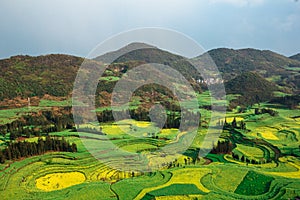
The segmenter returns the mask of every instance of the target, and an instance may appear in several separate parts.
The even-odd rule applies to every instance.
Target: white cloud
[[[209,0],[210,3],[214,4],[219,3],[223,3],[230,4],[236,6],[242,7],[247,6],[254,6],[261,5],[266,1],[264,0]]]

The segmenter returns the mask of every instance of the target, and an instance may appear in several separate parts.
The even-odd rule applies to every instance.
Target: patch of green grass
[[[249,171],[237,188],[235,191],[236,194],[247,195],[251,195],[249,196],[256,195],[260,195],[268,192],[270,187],[271,183],[274,179],[273,177],[268,176],[258,173],[254,171]]]
[[[62,100],[64,101],[48,100],[43,99],[41,100],[40,101],[39,106],[42,107],[61,107],[72,106],[72,99]]]
[[[0,124],[4,124],[9,123],[17,119],[23,115],[24,115],[31,112],[36,112],[42,109],[43,108],[39,107],[31,106],[32,107],[27,107],[11,109],[0,110]]]
[[[286,67],[287,70],[294,71],[300,71],[300,67]]]
[[[227,94],[226,96],[226,100],[229,102],[233,100],[238,99],[239,96],[242,96],[239,94]]]
[[[56,136],[60,137],[65,136],[63,137],[75,136],[79,136],[78,132],[73,132],[69,130],[63,130],[65,131],[57,132],[52,132],[48,134],[51,136]]]
[[[275,97],[280,97],[289,96],[290,94],[278,91],[275,91],[274,94]]]
[[[192,184],[172,184],[172,185],[156,190],[150,192],[149,194],[152,196],[166,196],[179,195],[183,195],[200,194],[207,194],[197,188],[196,185]]]
[[[236,146],[235,151],[237,151],[241,153],[247,157],[248,158],[252,159],[257,158],[255,159],[262,158],[264,157],[264,152],[260,149],[256,147],[252,147],[240,144],[237,144],[237,148]]]
[[[271,81],[275,82],[280,81],[282,77],[280,76],[282,75],[274,75],[265,79],[268,79],[266,80],[273,82]]]
[[[101,77],[100,80],[108,81],[113,82],[117,81],[121,78],[114,76],[104,76],[106,77]]]
[[[200,106],[211,105],[211,96],[209,92],[210,91],[206,91],[200,94],[197,94],[197,98],[200,105]]]
[[[137,152],[141,151],[145,149],[156,149],[157,147],[153,145],[149,144],[145,144],[141,143],[142,144],[133,144],[122,147],[123,150],[131,152]]]
[[[222,154],[212,154],[210,153],[205,156],[205,157],[209,159],[213,162],[218,162],[227,163],[231,163],[225,159],[224,160],[224,155]]]

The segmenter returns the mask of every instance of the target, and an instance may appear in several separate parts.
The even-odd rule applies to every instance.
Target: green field
[[[238,194],[247,195],[260,195],[265,193],[269,191],[269,186],[270,188],[271,183],[274,179],[274,178],[267,176],[251,171],[249,171],[246,175],[242,181],[238,186],[234,192]]]

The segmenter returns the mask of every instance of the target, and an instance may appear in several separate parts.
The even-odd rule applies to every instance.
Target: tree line
[[[73,116],[71,111],[71,107],[64,107],[57,110],[53,109],[54,110],[45,110],[36,112],[32,112],[27,114],[20,117],[16,120],[12,122],[5,124],[0,125],[0,133],[4,136],[9,133],[10,135],[10,140],[14,140],[20,137],[26,137],[28,138],[32,136],[38,137],[53,132],[57,132],[61,131],[65,129],[71,129],[74,127],[74,123]]]
[[[176,111],[169,111],[171,112],[167,113],[167,117],[164,125],[163,128],[179,128],[181,123],[181,113]],[[132,119],[139,121],[151,121],[151,120],[148,114],[148,110],[140,108],[136,109],[131,109],[130,108],[129,113]],[[97,118],[99,122],[112,122],[115,120],[113,115],[112,110],[106,109],[99,112],[97,112]],[[189,124],[194,125],[196,124],[197,115],[198,114],[191,111],[185,111],[185,124]],[[119,111],[114,111],[121,119],[123,115],[125,120],[127,115],[125,110],[121,110]],[[156,116],[159,117],[161,116]]]
[[[14,160],[22,158],[26,158],[31,156],[40,155],[50,151],[65,152],[77,152],[77,146],[74,142],[72,144],[67,141],[66,141],[63,136],[60,140],[58,137],[51,137],[48,135],[45,139],[39,138],[37,142],[20,141],[16,142],[10,142],[6,148],[0,151],[0,163],[4,163],[7,160]]]
[[[266,108],[258,109],[260,108],[255,108],[255,115],[258,115],[267,113],[271,116],[277,116],[278,115],[278,111],[272,109]]]
[[[222,127],[223,127],[223,130],[239,129],[243,130],[247,130],[246,125],[246,123],[242,120],[239,122],[238,123],[235,117],[234,117],[232,121],[233,122],[228,122],[226,118],[225,118],[224,122],[223,120],[219,120],[217,123],[217,126]]]
[[[230,142],[232,141],[226,140],[224,141],[219,141],[218,140],[217,145],[214,145],[213,143],[213,149],[212,147],[211,153],[216,154],[230,154],[232,151],[234,147],[232,143]]]
[[[76,130],[71,109],[70,107],[65,107],[58,110],[47,110],[36,112],[29,113],[12,122],[6,124],[0,125],[0,133],[4,136],[9,133],[11,141],[15,140],[20,137],[26,137],[28,138],[32,136],[39,137],[47,134],[53,132],[58,132],[67,129],[71,129]],[[167,117],[165,121],[164,128],[179,128],[181,123],[181,116],[180,112],[171,111],[167,115]],[[147,112],[147,110],[138,108],[134,110],[133,109],[129,111],[132,119],[139,121],[149,121],[151,120]],[[111,122],[115,120],[111,110],[107,109],[97,113],[97,118],[99,122]],[[188,126],[190,124],[197,124],[192,120],[197,119],[195,112],[186,111],[185,115],[185,119],[184,123]],[[118,116],[126,116],[125,110],[117,111]]]
[[[259,160],[249,158],[246,156],[237,154],[233,152],[232,154],[232,158],[238,161],[247,163],[256,164],[260,164],[267,163],[273,161],[270,159],[266,160],[265,158],[262,158]]]
[[[289,95],[282,97],[277,97],[272,99],[270,103],[274,103],[281,104],[286,106],[290,109],[296,109],[299,105],[300,99],[300,95],[298,94],[299,95],[295,95],[287,96]]]

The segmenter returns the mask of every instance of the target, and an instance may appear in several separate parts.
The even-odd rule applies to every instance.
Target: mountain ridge
[[[4,99],[12,99],[16,97],[20,97],[25,98],[35,96],[41,97],[45,95],[58,96],[70,96],[73,88],[73,84],[78,70],[85,58],[63,54],[49,54],[38,56],[19,55],[0,60],[0,102]],[[278,85],[283,92],[292,93],[299,91],[300,85],[300,74],[298,68],[300,65],[300,61],[289,58],[269,50],[260,50],[248,48],[246,49],[238,49],[218,48],[207,52],[215,62],[225,81],[228,82],[238,76],[246,72],[254,72],[271,82]],[[201,91],[200,87],[204,87],[195,81],[199,78],[196,71],[184,57],[165,51],[153,46],[141,43],[134,43],[125,46],[126,49],[141,45],[146,48],[139,50],[135,50],[123,55],[114,61],[121,64],[112,64],[112,68],[116,68],[117,72],[113,70],[109,72],[112,77],[116,72],[119,77],[129,69],[139,64],[152,62],[159,63],[173,67],[182,74],[187,76],[190,83],[196,87]],[[106,81],[106,85],[114,82],[114,80]],[[110,55],[107,52],[104,57]],[[137,59],[140,62],[132,62]],[[202,55],[194,59],[199,59]]]

